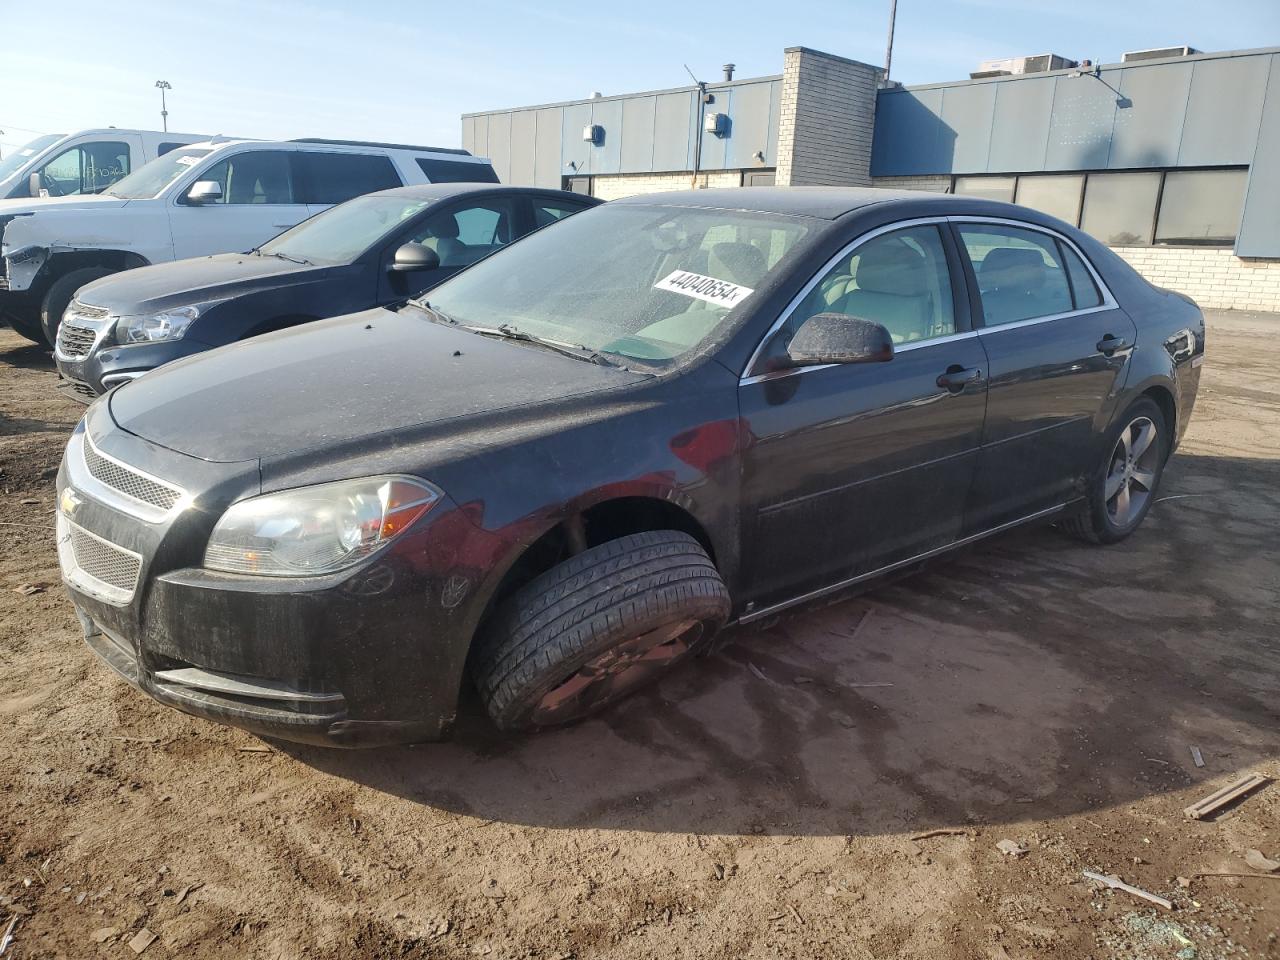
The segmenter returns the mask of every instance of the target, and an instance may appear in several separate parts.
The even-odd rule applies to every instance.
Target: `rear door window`
[[[1074,308],[1070,285],[1057,242],[1053,236],[1033,230],[1001,225],[960,224],[958,230],[977,279],[981,297],[985,326],[990,327],[1071,312]]]
[[[411,240],[429,247],[438,254],[442,268],[467,266],[516,239],[516,203],[512,198],[498,197],[475,203],[469,203],[432,215],[419,229]]]
[[[390,158],[379,154],[354,154],[301,151],[292,155],[295,172],[302,202],[319,205],[329,205],[344,202],[354,197],[403,185]]]
[[[499,179],[489,163],[468,162],[431,158],[417,158],[416,163],[431,183],[459,182],[477,182],[498,183]]]
[[[214,181],[222,188],[221,198],[214,202],[229,205],[244,205],[291,204],[299,202],[295,197],[291,172],[287,153],[280,151],[249,151],[236,154],[212,166],[198,177],[199,181]]]

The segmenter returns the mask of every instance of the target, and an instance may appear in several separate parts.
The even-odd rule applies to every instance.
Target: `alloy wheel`
[[[1104,500],[1109,519],[1116,527],[1125,528],[1141,516],[1153,492],[1158,472],[1161,446],[1157,441],[1157,426],[1149,417],[1138,417],[1129,423],[1121,432],[1111,456],[1104,486]]]

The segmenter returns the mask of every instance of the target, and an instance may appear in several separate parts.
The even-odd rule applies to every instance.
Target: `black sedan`
[[[64,394],[85,402],[162,364],[215,347],[305,322],[383,305],[421,294],[477,260],[527,234],[601,201],[569,192],[467,183],[445,183],[392,189],[361,196],[316,215],[254,250],[165,263],[115,274],[82,287],[64,314],[54,353]]]
[[[438,738],[450,729],[463,682],[472,681],[501,729],[538,729],[589,715],[705,647],[717,631],[849,589],[1023,523],[1052,520],[1095,544],[1131,535],[1153,504],[1164,465],[1191,417],[1204,353],[1204,319],[1191,300],[1151,286],[1108,249],[1070,226],[1025,208],[969,198],[864,190],[755,188],[668,194],[620,201],[586,212],[490,257],[413,302],[312,323],[174,364],[106,395],[73,432],[59,475],[58,543],[63,574],[92,649],[141,690],[182,710],[286,738],[344,745]]]

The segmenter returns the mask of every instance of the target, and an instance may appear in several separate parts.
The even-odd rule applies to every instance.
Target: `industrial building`
[[[1122,63],[1097,66],[1048,55],[989,61],[964,80],[912,86],[886,83],[879,67],[802,47],[786,49],[781,75],[735,80],[728,64],[724,80],[676,88],[463,115],[463,146],[491,159],[503,182],[570,188],[607,199],[659,190],[743,185],[871,185],[983,195],[1033,206],[1077,225],[1106,242],[1153,282],[1185,291],[1206,307],[1280,311],[1280,48],[1202,54],[1189,47],[1127,53]]]

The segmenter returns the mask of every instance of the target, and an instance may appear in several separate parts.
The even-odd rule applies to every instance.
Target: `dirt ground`
[[[1243,860],[1250,847],[1280,859],[1280,783],[1269,784],[1211,822],[1186,821],[1182,808],[1250,771],[1280,777],[1280,317],[1216,315],[1195,419],[1144,529],[1119,547],[1090,549],[1047,528],[1019,531],[939,563],[929,572],[763,629],[742,630],[720,651],[589,724],[524,739],[499,738],[471,705],[454,743],[350,754],[274,743],[162,708],[129,688],[89,654],[59,583],[52,535],[53,471],[80,409],[54,392],[49,357],[0,329],[0,928],[18,915],[8,959],[133,957],[139,945],[150,958],[745,958],[1280,958],[1280,877],[1200,877],[1206,873],[1257,873]],[[1176,903],[1173,912],[1083,879],[1083,869],[1111,874]],[[996,848],[1006,838],[1027,848],[1019,857]]]

